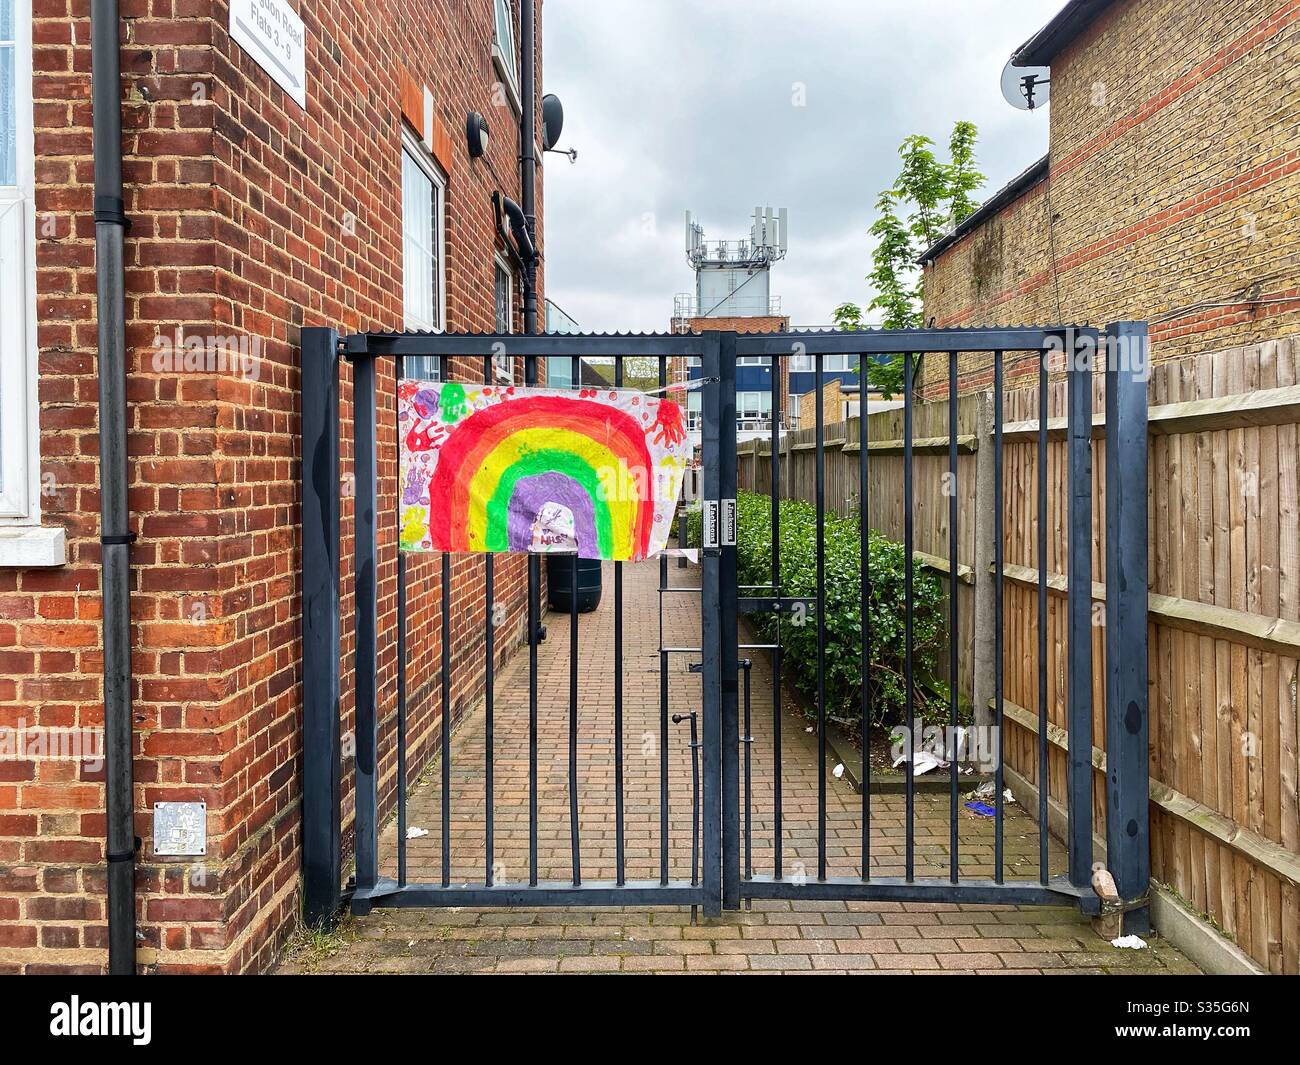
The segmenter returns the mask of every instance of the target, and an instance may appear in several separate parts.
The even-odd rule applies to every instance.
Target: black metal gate
[[[374,906],[689,905],[714,916],[748,899],[859,900],[1047,904],[1070,900],[1095,913],[1099,901],[1093,891],[1092,596],[1092,379],[1104,367],[1106,393],[1106,643],[1107,865],[1117,881],[1130,930],[1144,931],[1148,873],[1146,623],[1146,327],[1122,322],[1103,331],[1076,327],[645,336],[551,335],[361,334],[341,340],[332,329],[303,331],[304,853],[305,906],[309,921],[323,920],[339,908],[341,851],[339,367],[351,363],[355,519],[353,573],[355,632],[355,872],[351,886],[351,909],[362,914]],[[584,881],[580,863],[576,566],[570,634],[568,781],[572,875],[562,881],[538,876],[537,672],[540,571],[536,554],[528,559],[529,729],[528,878],[505,883],[494,874],[493,631],[489,621],[483,635],[488,739],[483,766],[484,875],[471,883],[451,876],[448,771],[452,756],[448,729],[441,729],[442,833],[441,877],[432,883],[407,876],[405,560],[398,553],[397,631],[379,633],[378,529],[396,518],[380,511],[377,435],[379,363],[390,359],[394,381],[409,357],[476,359],[492,383],[494,355],[523,356],[527,384],[537,382],[539,359],[613,358],[619,384],[626,360],[657,360],[662,386],[674,357],[698,360],[701,405],[702,523],[699,648],[660,647],[660,876],[646,881],[625,877],[623,709],[623,563],[615,563],[614,689],[616,873],[612,881]],[[916,734],[912,661],[914,370],[921,358],[946,359],[949,403],[947,459],[956,476],[958,359],[976,353],[991,361],[994,410],[996,661],[994,727],[997,744],[993,876],[973,879],[960,876],[957,762],[950,762],[949,875],[917,876],[913,763],[907,761],[904,876],[871,876],[872,790],[863,772],[856,876],[828,874],[825,670],[824,415],[820,402],[815,413],[817,597],[811,602],[783,593],[779,545],[781,359],[811,355],[819,397],[826,355],[855,355],[862,381],[868,361],[885,356],[903,359],[903,483],[907,724]],[[1039,785],[1040,862],[1037,879],[1008,878],[1004,867],[1002,463],[1004,367],[1013,352],[1038,360],[1038,514],[1046,513],[1048,436],[1053,432],[1068,439],[1068,875],[1048,875],[1048,787]],[[812,607],[817,628],[817,869],[794,873],[783,861],[780,647],[740,644],[739,615]],[[737,573],[736,364],[743,357],[771,359],[772,557],[768,584],[740,588]],[[668,656],[697,652],[701,687],[694,807],[691,874],[672,875],[668,841]],[[749,694],[741,733],[741,676],[748,694],[749,662],[741,651],[770,653],[773,679],[772,867],[752,870]],[[379,650],[381,638],[396,642],[396,876],[379,876]],[[449,721],[452,558],[442,556],[442,721]],[[1047,416],[1048,361],[1055,356],[1069,381],[1068,419],[1051,426]],[[1046,522],[1038,521],[1038,671],[1046,672]],[[862,674],[870,672],[866,605],[871,580],[865,520],[861,522]],[[866,416],[858,419],[858,490],[865,514],[872,449]],[[956,493],[949,495],[949,572],[958,573]],[[1039,765],[1047,766],[1048,720],[1045,693],[1039,705]],[[955,679],[958,596],[949,595],[950,666]],[[493,565],[485,562],[485,603],[493,600]],[[862,683],[862,721],[870,715],[868,684]],[[952,725],[957,723],[957,685],[953,680]]]

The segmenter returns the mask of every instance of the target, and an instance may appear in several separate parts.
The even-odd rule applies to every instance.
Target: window
[[[403,132],[402,169],[403,302],[406,329],[440,331],[444,328],[445,308],[444,229],[444,185],[427,154],[409,135]],[[405,370],[407,376],[429,380],[438,380],[438,359],[427,356],[419,356],[406,359]]]
[[[769,390],[740,392],[736,393],[736,411],[738,425],[745,428],[766,428],[770,422],[771,408],[771,394]]]
[[[572,357],[562,356],[549,356],[546,362],[546,383],[547,387],[559,389],[568,389],[573,386],[572,365]]]
[[[519,97],[514,30],[514,18],[511,0],[494,0],[495,8],[495,23],[492,50],[493,61],[505,87],[511,103],[518,114],[522,112]]]
[[[825,373],[832,373],[853,371],[857,370],[858,358],[857,354],[827,354],[822,356],[822,367]],[[811,372],[816,370],[816,357],[812,355],[798,355],[789,357],[789,369],[793,372]]]
[[[762,356],[741,356],[736,359],[736,366],[768,366],[771,360],[770,357]]]
[[[699,390],[693,390],[687,394],[687,426],[690,431],[700,430],[702,415],[702,396]]]
[[[494,257],[494,276],[495,331],[500,334],[512,333],[513,315],[513,275],[506,263],[499,257]],[[514,378],[513,360],[511,356],[503,352],[493,356],[494,369],[498,379],[513,382]]]
[[[64,530],[40,527],[40,482],[36,362],[34,165],[31,84],[31,20],[29,0],[0,0],[0,527],[0,565],[42,566],[64,564]]]

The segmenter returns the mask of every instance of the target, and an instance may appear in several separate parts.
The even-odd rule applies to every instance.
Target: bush
[[[856,733],[861,723],[860,537],[858,516],[843,517],[825,513],[825,689],[827,718]],[[906,722],[906,690],[904,668],[905,559],[903,546],[871,530],[869,539],[870,627],[870,724],[889,726]],[[936,724],[948,722],[947,685],[934,677],[940,653],[945,648],[944,609],[946,598],[939,577],[917,565],[913,573],[913,657],[917,719]],[[794,499],[780,501],[780,593],[786,597],[817,597],[816,510],[811,503]],[[780,642],[784,678],[792,683],[815,713],[817,686],[817,617],[814,609],[803,616],[750,615],[751,624],[764,642]],[[740,585],[769,585],[771,577],[771,499],[764,495],[741,493],[738,500],[738,576]],[[701,515],[698,504],[688,512],[688,534],[691,545],[700,545]]]

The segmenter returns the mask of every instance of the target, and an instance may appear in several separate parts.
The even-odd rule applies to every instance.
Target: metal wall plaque
[[[154,807],[153,838],[153,849],[156,856],[198,856],[206,854],[206,802],[155,802]]]
[[[302,108],[306,110],[305,29],[303,20],[286,0],[232,0],[229,6],[229,31],[231,38],[245,50],[254,60]]]

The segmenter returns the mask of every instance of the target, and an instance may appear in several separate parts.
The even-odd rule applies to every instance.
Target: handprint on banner
[[[660,400],[653,428],[655,432],[654,442],[671,447],[675,446],[685,439],[685,432],[682,421],[681,408],[678,404],[670,400]]]

